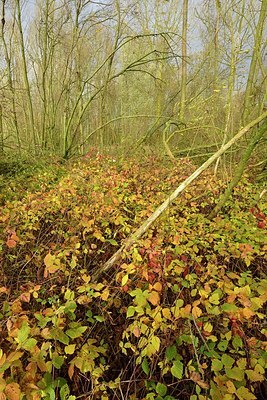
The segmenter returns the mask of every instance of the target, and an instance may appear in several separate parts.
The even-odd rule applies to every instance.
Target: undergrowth
[[[266,221],[267,205],[263,198],[258,202],[259,188],[244,178],[234,192],[231,200],[214,220],[207,218],[225,185],[207,172],[189,187],[142,238],[124,254],[121,261],[98,282],[91,280],[92,273],[103,265],[121,245],[126,237],[146,219],[174,188],[195,169],[187,160],[182,160],[172,169],[163,166],[155,159],[137,164],[132,161],[122,162],[118,166],[112,158],[96,155],[74,163],[58,177],[58,172],[38,175],[38,186],[26,192],[27,183],[17,186],[15,194],[0,198],[3,204],[0,214],[0,302],[0,400],[78,399],[219,400],[249,400],[265,398],[266,342],[265,304],[267,299],[266,268],[267,264]]]

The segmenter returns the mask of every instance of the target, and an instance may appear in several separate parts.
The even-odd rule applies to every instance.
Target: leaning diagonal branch
[[[108,271],[115,263],[119,261],[124,250],[126,250],[134,244],[148,229],[156,220],[170,205],[187,186],[192,182],[215,161],[219,157],[224,153],[235,143],[241,138],[253,127],[258,124],[262,121],[267,118],[267,110],[259,117],[251,122],[243,128],[229,141],[215,153],[192,174],[178,186],[174,192],[164,201],[144,223],[127,239],[125,241],[119,250],[102,266],[92,275],[94,280],[98,279],[101,274]]]

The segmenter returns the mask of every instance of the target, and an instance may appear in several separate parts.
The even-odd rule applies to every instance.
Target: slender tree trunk
[[[15,89],[13,83],[12,72],[11,57],[9,53],[7,44],[5,36],[5,6],[6,0],[2,0],[2,7],[1,30],[1,35],[4,51],[5,63],[6,61],[7,66],[7,70],[8,86],[10,90],[11,94],[11,100],[12,116],[11,118],[13,127],[14,127],[19,153],[21,150],[21,141],[18,121],[17,119],[16,98],[16,94]]]
[[[188,0],[183,0],[183,17],[182,38],[182,66],[181,87],[181,98],[180,111],[179,115],[181,121],[184,121],[185,115],[186,102],[187,94],[186,96],[187,88],[186,89],[187,81],[187,61],[188,63],[187,56],[187,42],[188,20]]]
[[[221,1],[219,0],[215,0],[216,6],[216,21],[214,37],[214,61],[213,59],[214,65],[214,85],[213,85],[215,93],[219,88],[219,32],[221,17]]]
[[[19,31],[20,40],[20,44],[22,59],[22,71],[28,104],[28,114],[29,112],[28,119],[28,127],[29,132],[31,132],[33,140],[35,154],[37,151],[38,142],[36,134],[34,116],[32,99],[29,80],[28,76],[26,56],[23,31],[21,16],[21,7],[20,0],[16,0],[17,10],[17,23]]]
[[[255,33],[254,44],[251,62],[248,76],[247,80],[247,84],[245,93],[243,110],[242,117],[242,124],[245,125],[248,119],[253,106],[251,99],[253,92],[253,86],[255,82],[255,78],[258,62],[259,57],[261,57],[260,52],[261,48],[264,29],[266,19],[267,9],[267,0],[261,0],[261,6],[259,18]]]
[[[42,65],[42,72],[41,70],[42,76],[41,80],[42,82],[42,106],[41,129],[42,134],[41,141],[41,145],[44,150],[47,146],[47,125],[48,103],[47,84],[48,62],[48,42],[49,38],[48,34],[49,12],[49,5],[50,1],[46,0],[44,7],[43,22],[42,20],[43,26],[43,31],[42,40],[43,44]]]
[[[233,115],[234,97],[234,93],[236,78],[237,53],[240,49],[237,45],[235,38],[235,24],[231,14],[229,22],[227,20],[227,15],[221,16],[221,17],[224,22],[225,26],[227,26],[229,30],[231,39],[231,49],[230,68],[228,80],[228,86],[226,104],[225,106],[226,112],[223,138],[221,146],[224,146],[229,136],[231,136],[233,132],[232,119]],[[239,29],[238,32],[238,36],[240,36],[242,32],[242,21],[244,17],[242,14],[240,17]],[[220,158],[216,161],[215,170],[216,175],[218,167],[219,166]],[[218,8],[218,13],[221,13],[220,1],[216,0],[219,3]]]
[[[119,0],[116,0],[115,7],[116,5],[117,19],[117,23],[114,43],[112,51],[112,56],[111,56],[107,65],[107,73],[102,93],[101,94],[101,108],[100,112],[101,118],[101,125],[105,125],[107,121],[107,106],[108,88],[112,71],[112,68],[114,60],[120,37],[121,31],[121,13],[120,4]],[[102,147],[104,143],[104,138],[106,135],[106,130],[104,127],[104,129],[100,131],[100,143]]]
[[[4,154],[4,139],[3,122],[3,113],[2,106],[0,103],[0,156]]]

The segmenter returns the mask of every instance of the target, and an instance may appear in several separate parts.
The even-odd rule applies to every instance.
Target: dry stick
[[[92,275],[93,280],[96,280],[102,273],[106,272],[120,259],[122,254],[125,249],[129,249],[148,229],[154,222],[166,209],[189,184],[193,181],[205,170],[219,157],[252,128],[266,118],[267,118],[267,110],[259,117],[240,130],[233,138],[222,147],[214,154],[191,175],[179,185],[176,189],[155,211],[129,238],[125,240],[125,241],[118,251],[102,266]]]

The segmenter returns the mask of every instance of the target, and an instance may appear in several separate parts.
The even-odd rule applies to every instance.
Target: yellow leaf
[[[212,324],[210,323],[205,323],[203,327],[203,329],[206,333],[207,332],[211,333],[213,328]]]
[[[228,380],[226,383],[227,388],[229,393],[233,394],[237,391],[236,390],[234,383],[232,381]]]
[[[162,284],[160,282],[156,282],[153,286],[153,287],[157,292],[161,292],[162,290]]]
[[[192,313],[195,319],[196,319],[202,315],[202,310],[198,307],[196,306],[192,308]]]
[[[64,349],[66,354],[70,354],[70,355],[74,353],[76,345],[74,344],[72,344],[64,347],[66,348]]]
[[[253,370],[247,370],[245,371],[250,381],[255,382],[260,382],[264,380],[264,375],[262,375]]]
[[[89,283],[90,279],[91,281],[91,276],[89,276],[85,274],[84,273],[81,277],[85,283]]]
[[[186,306],[180,309],[178,309],[179,313],[179,316],[180,314],[182,318],[186,318],[189,317],[190,313],[191,315],[191,308],[192,308],[191,304],[187,304]]]
[[[24,353],[20,351],[16,351],[12,352],[8,355],[7,360],[8,362],[12,363],[14,361],[19,359]]]
[[[200,288],[199,293],[202,299],[203,298],[208,298],[209,294],[210,293],[204,290],[205,289],[201,289]]]
[[[246,309],[245,307],[242,311],[242,315],[243,313],[244,318],[249,319],[256,314],[250,309],[246,307]]]
[[[164,308],[163,310],[162,308],[162,313],[163,317],[167,319],[171,319],[172,317],[171,313],[169,308]]]
[[[101,298],[104,302],[105,301],[109,298],[109,295],[110,293],[108,288],[104,289],[104,290],[101,294]]]
[[[61,268],[60,261],[53,255],[50,254],[52,253],[48,253],[45,257],[44,259],[44,263],[46,267],[46,269],[44,275],[48,274],[46,273],[48,272],[52,274],[53,273],[54,273]]]
[[[147,299],[151,304],[155,306],[156,305],[158,305],[160,301],[160,297],[158,293],[159,292],[153,291],[152,291],[148,297],[148,299]]]
[[[2,349],[0,349],[0,367],[3,366],[3,365],[6,361],[6,355],[7,354],[3,353]]]

